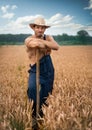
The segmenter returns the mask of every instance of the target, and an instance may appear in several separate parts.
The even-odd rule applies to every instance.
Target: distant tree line
[[[7,45],[5,44],[12,45],[18,45],[16,44],[20,45],[18,44],[24,44],[24,41],[26,37],[30,36],[30,34],[0,34],[0,45]]]
[[[92,36],[89,35],[87,31],[83,30],[79,30],[81,31],[78,31],[76,36],[70,35],[72,36],[65,34],[65,33],[61,35],[57,35],[53,36],[56,41],[61,45],[92,45]],[[25,37],[26,39],[29,35],[30,37],[30,34],[0,34],[0,45],[23,45],[24,43]]]
[[[81,31],[78,31],[76,36],[71,35],[71,36],[68,35],[64,33],[65,34],[54,36],[54,38],[57,42],[58,41],[59,44],[62,45],[92,45],[92,36],[89,35],[87,31],[83,30],[79,30]]]

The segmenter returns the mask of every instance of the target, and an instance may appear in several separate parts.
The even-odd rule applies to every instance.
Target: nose
[[[40,26],[39,31],[42,31],[42,28]]]

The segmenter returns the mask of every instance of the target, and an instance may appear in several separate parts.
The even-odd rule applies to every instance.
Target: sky
[[[46,30],[46,34],[53,35],[60,35],[64,34],[73,35],[77,35],[77,32],[81,30],[85,30],[86,31],[92,36],[92,0],[0,0],[0,34],[21,34],[19,33],[26,34],[32,34],[33,32],[33,31],[29,26],[30,22],[31,24],[35,18],[39,16],[43,17],[48,25],[51,25],[51,28],[47,29]]]

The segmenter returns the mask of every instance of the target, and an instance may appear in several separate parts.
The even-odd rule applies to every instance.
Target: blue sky
[[[79,30],[86,30],[92,37],[92,0],[0,0],[0,34],[4,34],[11,33],[16,34],[25,33],[32,34],[33,32],[34,31],[30,29],[29,24],[30,23],[38,16],[40,16],[44,17],[47,23],[48,24],[52,25],[51,28],[47,29],[46,32],[48,34],[52,35],[56,35],[65,33],[69,35],[76,35]]]

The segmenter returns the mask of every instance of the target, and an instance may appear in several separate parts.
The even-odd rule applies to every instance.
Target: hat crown
[[[44,19],[39,17],[40,18],[36,18],[34,22],[34,24],[39,25],[46,25],[45,20]]]
[[[39,17],[35,19],[34,22],[35,23],[30,23],[29,25],[33,30],[35,26],[36,25],[41,26],[45,26],[46,29],[50,27],[51,26],[47,25],[44,19],[45,18]]]

